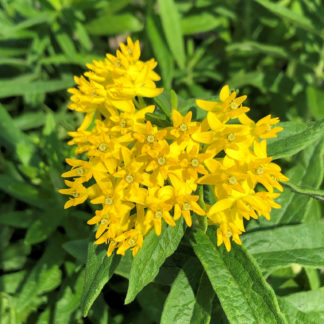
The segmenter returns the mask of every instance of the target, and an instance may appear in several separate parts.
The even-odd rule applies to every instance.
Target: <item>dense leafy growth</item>
[[[302,1],[237,0],[228,2],[217,0],[95,0],[3,0],[0,5],[0,224],[0,323],[117,323],[238,323],[320,323],[324,321],[324,275],[324,240],[323,207],[324,97],[323,93],[324,71],[324,9],[322,0]],[[255,107],[249,115],[255,120],[269,114],[280,117],[284,131],[276,138],[269,141],[268,150],[290,179],[278,201],[283,207],[272,212],[270,222],[263,219],[251,221],[242,237],[243,247],[234,246],[230,253],[216,246],[215,228],[206,232],[206,225],[195,214],[191,230],[180,219],[175,227],[165,227],[159,238],[151,231],[135,259],[129,254],[107,258],[105,250],[93,244],[91,231],[85,223],[94,212],[93,205],[63,210],[65,199],[56,190],[65,187],[60,176],[67,168],[64,158],[74,156],[74,147],[67,146],[68,134],[80,125],[82,115],[67,109],[69,98],[66,89],[74,85],[73,76],[83,74],[86,63],[115,51],[119,42],[125,41],[127,35],[140,40],[144,59],[155,57],[162,80],[158,86],[166,90],[151,103],[157,106],[159,113],[146,116],[154,125],[169,126],[171,109],[176,106],[182,114],[192,110],[195,118],[201,120],[206,112],[196,109],[194,98],[213,99],[223,84],[248,94],[248,103]],[[200,204],[212,204],[208,190],[200,190]]]

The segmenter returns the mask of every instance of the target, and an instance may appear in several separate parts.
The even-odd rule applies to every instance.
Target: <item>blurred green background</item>
[[[69,98],[66,89],[74,85],[73,76],[84,73],[86,63],[94,59],[102,59],[107,52],[113,53],[128,35],[141,41],[143,61],[155,57],[159,64],[156,71],[163,77],[159,85],[168,90],[173,89],[184,99],[214,97],[225,83],[247,95],[252,117],[256,119],[271,113],[283,120],[304,121],[324,119],[324,1],[285,0],[281,1],[253,0],[159,0],[155,1],[133,0],[0,0],[0,202],[0,317],[3,323],[107,323],[108,317],[115,323],[158,323],[169,286],[147,286],[129,307],[122,304],[128,282],[120,276],[115,276],[91,309],[88,319],[83,319],[79,308],[82,289],[87,245],[83,242],[92,233],[86,222],[92,212],[89,206],[63,211],[64,199],[56,191],[64,186],[60,174],[65,170],[64,157],[73,156],[73,148],[66,146],[67,132],[77,129],[83,115],[67,110]],[[313,275],[296,269],[282,274],[273,283],[277,293],[282,295],[286,291],[300,291],[307,288],[304,277]],[[220,323],[227,322],[219,306],[214,312]],[[285,288],[279,286],[287,281]],[[128,272],[120,269],[120,274]]]

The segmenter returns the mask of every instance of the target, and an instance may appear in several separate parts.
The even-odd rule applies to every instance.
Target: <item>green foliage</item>
[[[324,267],[323,188],[324,112],[324,47],[323,0],[301,1],[238,0],[226,2],[219,0],[110,0],[37,0],[2,0],[0,6],[0,259],[0,322],[6,324],[19,323],[182,323],[320,323],[324,321],[323,292],[324,277],[320,270]],[[155,57],[158,62],[157,72],[163,77],[159,85],[167,89],[153,101],[158,111],[145,117],[153,123],[164,127],[170,125],[171,108],[177,105],[182,115],[190,110],[198,121],[205,117],[205,112],[197,109],[194,98],[212,99],[216,97],[222,85],[226,84],[248,95],[248,105],[252,108],[250,116],[255,120],[269,114],[280,117],[284,131],[276,138],[269,141],[268,152],[279,163],[290,180],[277,201],[283,208],[271,211],[271,220],[250,221],[242,238],[243,248],[234,245],[230,253],[216,246],[216,229],[207,230],[199,217],[194,218],[194,229],[187,230],[181,219],[175,227],[164,226],[160,238],[153,232],[146,237],[143,247],[134,259],[131,255],[106,257],[106,250],[94,245],[92,232],[86,222],[94,212],[88,206],[63,210],[65,199],[56,191],[65,186],[60,175],[65,169],[64,158],[73,156],[74,149],[66,145],[68,134],[79,126],[82,116],[67,110],[68,96],[66,89],[74,85],[73,76],[82,74],[87,62],[104,57],[105,53],[114,51],[127,35],[140,40],[144,59]],[[212,203],[210,193],[201,186],[200,205]]]

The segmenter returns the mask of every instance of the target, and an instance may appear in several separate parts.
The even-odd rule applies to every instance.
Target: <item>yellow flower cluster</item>
[[[280,173],[280,167],[271,162],[271,157],[267,156],[265,139],[275,137],[281,128],[272,126],[280,120],[268,116],[255,123],[245,114],[250,110],[242,104],[247,96],[237,97],[235,92],[230,93],[229,86],[224,86],[220,93],[220,102],[197,100],[197,106],[209,112],[203,122],[193,121],[191,111],[184,116],[174,109],[171,114],[172,126],[162,129],[145,120],[145,114],[154,112],[155,106],[144,106],[142,97],[154,97],[163,92],[155,84],[160,78],[153,70],[156,65],[155,59],[144,62],[140,60],[140,44],[128,38],[127,45],[121,44],[115,56],[108,54],[104,60],[87,65],[90,71],[85,73],[85,77],[75,78],[78,88],[68,89],[72,94],[69,108],[86,114],[83,123],[77,131],[69,133],[72,137],[69,145],[77,145],[76,153],[87,157],[87,161],[74,159],[65,160],[73,168],[61,176],[74,179],[64,181],[69,188],[59,191],[70,196],[64,208],[79,205],[89,198],[91,203],[101,206],[87,224],[97,225],[96,244],[109,243],[107,255],[111,255],[114,250],[123,255],[130,248],[134,256],[142,246],[144,236],[154,228],[156,234],[160,236],[162,221],[173,227],[181,216],[188,226],[192,225],[191,213],[206,217],[210,225],[218,225],[217,233],[218,245],[224,243],[228,251],[231,247],[230,238],[241,245],[239,236],[244,230],[243,219],[257,218],[262,215],[269,219],[272,207],[281,207],[273,201],[279,194],[274,192],[274,188],[283,191],[279,182],[288,179]],[[197,188],[203,185],[209,185],[216,202],[204,211],[198,204]],[[256,184],[262,184],[263,191],[255,191]]]

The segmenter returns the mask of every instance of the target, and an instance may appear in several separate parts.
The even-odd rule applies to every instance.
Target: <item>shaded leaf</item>
[[[125,302],[127,304],[133,301],[138,293],[148,284],[153,281],[158,273],[160,268],[168,256],[170,256],[177,248],[184,234],[184,225],[182,217],[174,227],[163,225],[161,235],[157,236],[153,230],[146,237],[144,241],[143,246],[139,251],[133,261],[129,279],[129,285]]]
[[[91,306],[99,295],[104,286],[109,280],[113,274],[116,267],[119,261],[119,257],[114,254],[108,258],[106,255],[106,250],[101,247],[96,245],[92,242],[89,242],[88,247],[88,252],[86,265],[85,272],[85,280],[81,300],[81,309],[83,316],[87,316],[88,313]]]

